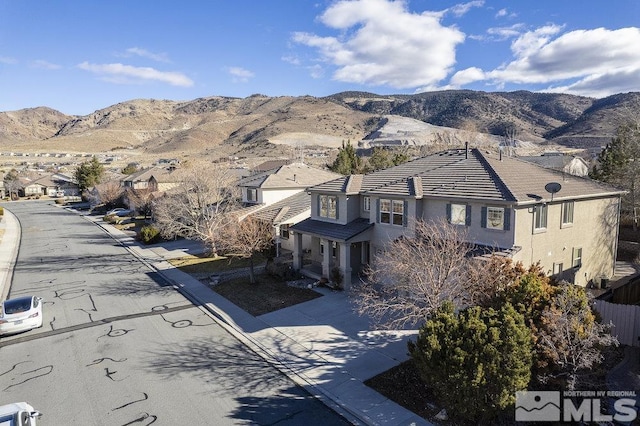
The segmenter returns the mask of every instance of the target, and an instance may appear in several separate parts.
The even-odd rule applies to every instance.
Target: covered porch
[[[317,279],[324,278],[341,287],[345,290],[349,290],[353,282],[370,262],[370,234],[374,224],[370,223],[368,219],[359,218],[344,225],[309,219],[303,221],[291,227],[293,235],[293,268],[299,271],[304,275]],[[311,244],[309,249],[303,250],[302,239],[304,235],[311,236]]]

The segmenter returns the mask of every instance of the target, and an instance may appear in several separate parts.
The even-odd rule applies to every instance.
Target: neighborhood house
[[[621,191],[613,187],[588,179],[545,168],[514,158],[475,149],[456,149],[417,159],[401,165],[364,175],[345,176],[308,188],[311,204],[311,217],[289,227],[289,238],[293,240],[293,267],[305,273],[320,267],[323,276],[330,277],[335,267],[342,273],[344,288],[348,289],[354,277],[378,255],[384,255],[386,243],[399,237],[412,235],[412,220],[421,219],[427,221],[445,218],[454,225],[466,228],[470,242],[489,251],[528,265],[539,262],[547,273],[579,285],[598,284],[614,274]],[[310,250],[306,249],[302,238],[311,239]]]

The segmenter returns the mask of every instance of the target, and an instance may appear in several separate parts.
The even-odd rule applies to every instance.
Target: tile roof
[[[268,160],[270,161],[263,162],[252,168],[252,171],[255,172],[259,173],[275,169],[284,165],[290,164],[290,160]]]
[[[311,209],[311,198],[306,192],[302,191],[282,200],[264,207],[255,212],[250,213],[251,216],[261,220],[268,221],[276,225],[286,223],[295,217]]]
[[[520,203],[537,202],[541,200],[550,200],[551,196],[545,189],[546,183],[557,182],[562,185],[561,191],[554,195],[554,199],[617,195],[623,193],[616,188],[589,179],[569,175],[513,158],[474,149],[456,149],[442,152],[408,162],[398,166],[364,175],[355,175],[334,180],[309,188],[313,192],[354,194],[359,193],[383,196],[393,196],[423,198],[472,199]],[[358,187],[359,191],[353,192]]]
[[[335,179],[341,175],[325,170],[318,169],[307,165],[303,163],[294,163],[292,164],[284,165],[270,171],[251,176],[245,177],[240,181],[239,185],[247,187],[257,187],[265,189],[286,188],[305,188]]]
[[[309,218],[291,226],[291,229],[305,234],[309,234],[324,238],[328,238],[335,241],[341,241],[345,242],[351,239],[373,227],[374,223],[369,223],[369,219],[363,218],[359,218],[344,225],[316,220]]]
[[[173,179],[170,177],[172,173],[173,169],[163,166],[158,167],[154,167],[136,172],[122,179],[124,181],[139,182],[144,181],[148,181],[152,176],[159,182],[171,182]]]

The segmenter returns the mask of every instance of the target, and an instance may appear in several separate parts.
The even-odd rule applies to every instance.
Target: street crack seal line
[[[167,313],[184,310],[191,308],[199,309],[191,303],[187,305],[185,305],[147,312],[119,316],[106,318],[87,323],[67,327],[63,328],[30,335],[6,341],[0,341],[0,348],[24,342],[53,336],[74,331],[100,326],[111,323],[124,320],[140,318],[144,317],[161,315]]]

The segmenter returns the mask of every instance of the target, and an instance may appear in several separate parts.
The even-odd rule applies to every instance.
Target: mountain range
[[[619,125],[638,116],[640,112],[640,92],[619,94],[600,99],[558,93],[508,92],[489,92],[462,90],[450,90],[407,95],[380,95],[363,92],[344,92],[325,97],[300,96],[296,97],[285,96],[271,97],[258,94],[243,98],[215,96],[186,101],[158,100],[131,100],[113,105],[84,116],[71,116],[47,107],[38,107],[0,113],[0,151],[86,152],[94,153],[128,149],[154,156],[174,156],[207,155],[216,158],[232,155],[271,155],[302,146],[334,149],[347,140],[364,147],[373,146],[382,140],[395,145],[424,144],[450,131],[459,140],[476,139],[480,134],[488,140],[510,139],[538,145],[577,148],[590,148],[603,146],[610,141]]]

